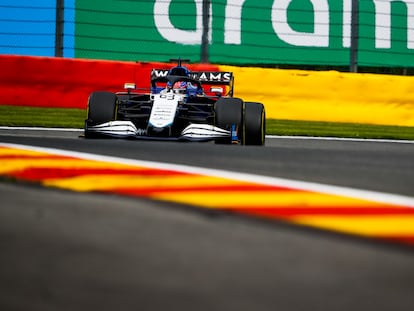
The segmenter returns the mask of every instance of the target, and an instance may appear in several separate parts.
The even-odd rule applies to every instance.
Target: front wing
[[[149,136],[148,135],[147,129],[138,128],[130,121],[111,121],[109,122],[92,126],[88,125],[85,129],[85,136],[103,136],[119,138],[134,138],[139,139],[162,140],[174,140],[197,141],[206,141],[224,138],[230,138],[233,136],[231,131],[227,130],[208,124],[191,124],[184,128],[179,137]]]

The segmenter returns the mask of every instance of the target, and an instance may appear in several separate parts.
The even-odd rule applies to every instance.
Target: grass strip
[[[44,108],[20,106],[0,105],[0,126],[18,126],[41,127],[75,128],[83,128],[86,115],[86,110],[80,109],[56,108]]]
[[[368,124],[346,123],[323,122],[311,121],[281,120],[267,120],[266,128],[266,132],[271,135],[294,136],[306,136],[329,137],[352,138],[379,139],[414,140],[414,127],[400,126],[378,125]]]
[[[330,137],[364,138],[379,139],[389,139],[414,140],[414,127],[377,125],[346,123],[323,122],[288,120],[272,120],[268,119],[266,122],[266,133],[269,135],[309,136]],[[77,128],[83,128],[86,115],[86,110],[80,109],[56,108],[46,108],[0,105],[0,126],[17,126],[40,127]]]

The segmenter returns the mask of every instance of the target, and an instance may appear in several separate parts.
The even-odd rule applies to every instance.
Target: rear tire
[[[243,145],[244,143],[244,125],[243,118],[244,104],[242,100],[237,98],[219,98],[215,104],[215,126],[223,129],[230,130],[232,125],[236,125],[238,129],[238,138]],[[232,144],[232,138],[230,137],[221,139],[218,139],[214,142],[225,144]]]
[[[245,145],[265,145],[265,112],[264,105],[260,103],[246,102],[245,105],[245,114],[244,118],[245,126]]]

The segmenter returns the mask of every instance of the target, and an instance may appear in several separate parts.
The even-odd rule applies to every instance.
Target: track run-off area
[[[414,301],[409,295],[414,285],[414,252],[414,142],[281,137],[268,137],[265,147],[215,145],[211,143],[181,143],[129,140],[83,139],[78,131],[0,128],[1,187],[4,225],[2,240],[16,256],[27,251],[22,245],[27,245],[18,239],[20,225],[31,231],[29,240],[43,235],[52,222],[36,230],[36,221],[46,218],[63,226],[54,237],[44,238],[49,241],[43,250],[33,250],[40,263],[43,257],[57,258],[54,238],[64,235],[63,245],[69,241],[69,249],[84,243],[100,249],[114,246],[129,259],[138,258],[137,265],[129,263],[133,270],[163,268],[152,275],[136,281],[134,272],[130,276],[131,285],[121,283],[121,288],[131,287],[149,294],[136,299],[115,293],[115,300],[124,298],[125,307],[138,301],[147,305],[163,306],[162,302],[153,302],[148,296],[161,294],[174,306],[199,307],[211,297],[205,308],[240,306],[255,306],[263,310],[276,306],[294,306],[295,310],[326,305],[331,309],[380,310],[408,310],[414,306]],[[37,304],[55,307],[69,299],[70,294],[59,293],[43,284],[55,300],[37,297],[30,286],[23,289],[32,293]],[[98,272],[111,270],[95,255],[100,251],[96,249],[86,256],[80,266],[102,265]],[[89,228],[80,229],[97,234],[92,242],[91,236],[73,240],[80,231],[76,220],[79,213],[86,216],[79,221]],[[89,276],[92,283],[98,279],[112,289],[114,276],[106,278],[98,273]],[[46,282],[59,279],[69,272],[58,266],[54,275],[39,278]],[[196,290],[190,288],[195,280],[207,282]],[[257,286],[266,287],[261,294],[248,291]],[[317,289],[333,291],[329,297],[322,297]],[[15,249],[6,237],[17,240],[21,248]],[[126,238],[118,243],[113,242],[122,231]],[[91,297],[94,306],[101,306],[98,297]],[[271,293],[274,289],[284,289],[285,295]],[[202,261],[203,271],[197,270],[197,259]],[[93,217],[89,214],[95,203],[103,207],[93,210]],[[186,303],[182,301],[186,291],[191,294]],[[214,295],[214,283],[217,289],[228,289]],[[20,214],[27,208],[32,218]],[[31,202],[28,206],[23,204],[25,195]],[[6,301],[11,305],[17,304],[13,297]],[[238,296],[239,291],[247,290],[245,297]],[[295,301],[295,292],[305,299]],[[336,290],[343,291],[343,296],[333,294]],[[82,303],[89,298],[76,296]],[[70,280],[75,285],[78,279],[72,276]],[[177,255],[174,250],[175,246],[182,251]],[[362,284],[352,289],[352,282]],[[66,288],[78,294],[76,288]],[[176,268],[180,275],[170,272]],[[144,213],[141,220],[136,213]]]

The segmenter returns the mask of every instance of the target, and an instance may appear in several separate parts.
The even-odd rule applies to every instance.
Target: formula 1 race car
[[[178,65],[168,70],[153,69],[151,75],[151,86],[149,91],[140,93],[135,90],[135,83],[125,83],[125,91],[114,93],[104,91],[94,92],[89,95],[87,118],[85,122],[85,138],[104,137],[118,137],[158,140],[199,141],[213,141],[224,144],[265,145],[265,110],[263,104],[252,102],[245,102],[241,99],[233,97],[233,90],[234,78],[232,72],[210,72],[206,71],[190,72],[181,62],[189,60],[173,59]]]

